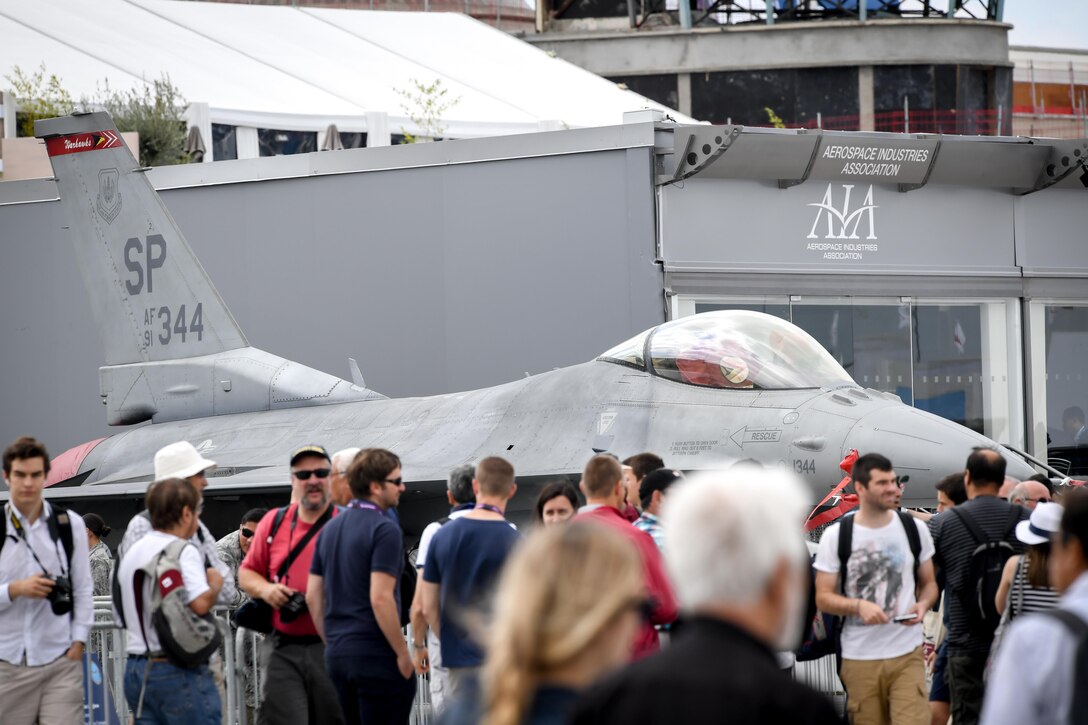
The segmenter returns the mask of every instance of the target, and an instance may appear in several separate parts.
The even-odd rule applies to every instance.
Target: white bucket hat
[[[168,478],[186,478],[216,467],[216,462],[203,458],[192,444],[187,441],[182,441],[165,446],[156,453],[154,458],[155,480],[162,480]]]
[[[1049,542],[1052,535],[1060,531],[1060,524],[1063,512],[1063,508],[1060,504],[1051,502],[1040,502],[1032,512],[1029,520],[1020,521],[1016,528],[1016,536],[1019,541],[1029,545],[1036,545]]]

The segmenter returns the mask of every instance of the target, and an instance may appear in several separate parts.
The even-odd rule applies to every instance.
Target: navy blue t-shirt
[[[403,542],[399,527],[379,511],[349,508],[344,510],[324,527],[318,538],[314,552],[310,573],[324,577],[324,623],[328,654],[334,656],[393,657],[394,653],[377,623],[370,602],[370,577],[372,572],[383,572],[395,577],[394,597],[400,611],[400,579],[404,565]]]
[[[423,575],[424,581],[440,584],[441,626],[441,660],[444,667],[475,667],[483,663],[483,651],[470,637],[462,625],[462,615],[467,611],[480,612],[510,551],[520,539],[520,535],[504,520],[484,520],[462,517],[448,522],[437,531],[432,540],[426,558]]]

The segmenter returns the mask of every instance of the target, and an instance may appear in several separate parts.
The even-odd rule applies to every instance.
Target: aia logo
[[[837,206],[831,183],[829,183],[821,202],[807,204],[817,208],[816,217],[807,238],[812,239],[820,238],[818,231],[825,229],[821,222],[826,222],[826,231],[821,238],[838,240],[859,239],[859,231],[867,231],[866,240],[877,240],[874,210],[879,207],[873,203],[873,188],[870,184],[860,206],[852,208],[852,195],[854,184],[842,184],[841,207]]]

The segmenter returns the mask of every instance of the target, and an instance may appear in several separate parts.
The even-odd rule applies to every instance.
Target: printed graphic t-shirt
[[[853,524],[852,549],[845,576],[844,596],[862,599],[878,604],[890,619],[909,612],[916,602],[913,560],[905,530],[899,518],[895,515],[886,526],[875,529],[859,526],[855,519]],[[894,622],[878,625],[867,625],[858,617],[850,616],[845,619],[841,640],[843,658],[854,660],[879,660],[899,657],[909,653],[923,643],[922,624],[908,626]],[[827,529],[821,539],[814,566],[818,571],[839,574],[838,546],[840,524],[836,523]],[[934,545],[927,527],[915,518],[911,523],[917,527],[921,544],[919,565],[934,557]]]

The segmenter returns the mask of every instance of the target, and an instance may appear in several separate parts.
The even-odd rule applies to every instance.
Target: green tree
[[[187,127],[183,114],[187,105],[178,88],[171,83],[168,74],[148,85],[123,91],[111,89],[107,81],[101,85],[93,99],[83,99],[83,107],[98,107],[110,113],[119,131],[139,133],[140,160],[141,166],[160,166],[187,163],[189,159],[185,151]]]
[[[74,110],[75,106],[69,93],[55,74],[47,74],[46,67],[43,61],[36,72],[27,73],[18,65],[14,66],[11,73],[4,77],[10,84],[18,105],[17,122],[17,136],[34,137],[34,121],[40,119],[68,115]]]
[[[442,137],[446,129],[443,119],[444,115],[460,101],[460,97],[447,98],[449,89],[443,87],[441,79],[435,79],[431,84],[425,84],[415,79],[410,79],[412,88],[408,90],[394,89],[396,93],[404,99],[401,103],[402,108],[420,132],[418,135],[414,135],[401,128],[406,143],[415,143],[420,141],[436,139]]]

